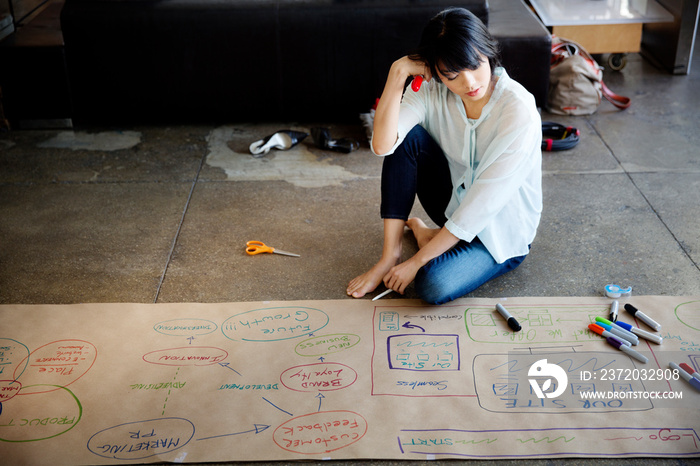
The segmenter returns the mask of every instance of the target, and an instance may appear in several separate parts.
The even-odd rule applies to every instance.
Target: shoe
[[[252,155],[256,157],[260,157],[268,153],[271,149],[288,150],[299,143],[306,137],[308,136],[308,133],[289,130],[281,130],[265,138],[255,142],[249,146],[249,150]]]
[[[311,129],[311,133],[315,146],[324,149],[332,150],[345,153],[349,153],[359,148],[359,142],[351,138],[342,138],[337,140],[331,139],[329,128],[324,128],[316,127]]]

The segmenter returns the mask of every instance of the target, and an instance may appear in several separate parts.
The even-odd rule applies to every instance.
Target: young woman
[[[430,303],[441,304],[463,296],[490,280],[518,266],[528,253],[539,223],[542,205],[541,178],[541,121],[533,97],[519,84],[511,79],[499,64],[497,43],[480,20],[466,9],[444,10],[427,24],[416,52],[393,63],[375,114],[371,148],[376,155],[384,156],[381,185],[381,214],[384,224],[384,244],[381,258],[370,270],[352,280],[347,287],[348,295],[359,298],[372,291],[381,283],[402,294],[413,280],[418,296]],[[414,233],[419,249],[415,255],[401,263],[401,243],[405,225]],[[416,195],[437,229],[429,228],[422,220],[409,217]],[[417,92],[404,89],[407,79],[420,76],[426,80]]]

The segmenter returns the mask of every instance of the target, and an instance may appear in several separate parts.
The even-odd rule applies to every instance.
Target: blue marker
[[[600,317],[601,321],[597,316],[596,318],[596,323],[617,337],[628,341],[635,346],[639,344],[639,338],[631,333],[616,326],[613,326],[602,321],[603,320],[607,320]]]
[[[594,319],[598,322],[601,322],[606,324],[609,325],[614,328],[618,328],[620,330],[629,331],[629,329],[625,327],[626,324],[628,328],[632,326],[623,322],[617,323],[618,322],[614,322],[599,316]]]
[[[635,327],[628,323],[620,321],[616,321],[615,324],[632,333],[647,340],[651,341],[658,344],[662,344],[663,338],[658,335],[652,334],[636,327]]]
[[[603,324],[608,325],[613,329],[618,331],[619,335],[624,335],[626,339],[631,341],[635,341],[639,344],[639,338],[631,332],[615,322],[611,322],[607,319],[603,317],[595,317],[596,322]]]
[[[615,338],[619,338],[614,335],[606,330],[598,324],[589,324],[589,329],[605,338],[610,337]],[[630,343],[626,340],[621,340],[623,344],[629,345]]]

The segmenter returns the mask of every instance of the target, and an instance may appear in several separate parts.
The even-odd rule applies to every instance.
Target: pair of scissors
[[[266,245],[262,242],[258,241],[248,241],[246,244],[246,252],[250,255],[254,255],[264,253],[272,253],[290,256],[296,257],[300,257],[300,255],[280,250]]]

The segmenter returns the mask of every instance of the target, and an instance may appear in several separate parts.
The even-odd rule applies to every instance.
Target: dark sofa
[[[437,0],[66,0],[61,17],[73,104],[74,123],[160,123],[262,121],[356,121],[359,113],[367,112],[381,92],[390,64],[416,45],[427,19],[448,6],[464,6],[481,18],[502,42],[504,63],[510,74],[532,92],[542,107],[548,82],[550,41],[548,32],[520,0],[472,0],[452,2]]]

